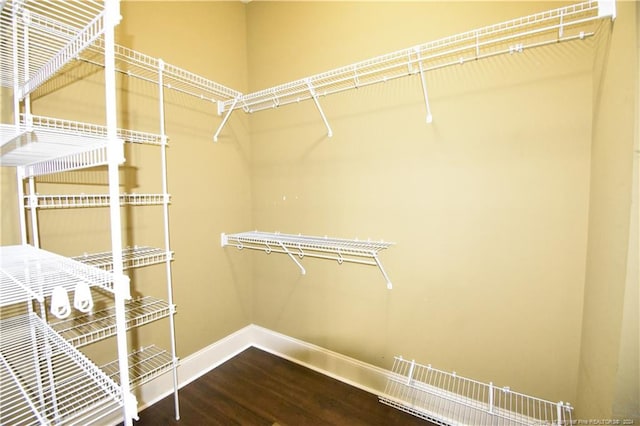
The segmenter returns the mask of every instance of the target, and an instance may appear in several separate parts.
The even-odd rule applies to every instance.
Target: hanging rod
[[[421,75],[427,111],[427,123],[432,119],[427,96],[423,72],[499,55],[520,52],[527,48],[585,38],[596,34],[596,21],[606,18],[615,19],[615,0],[591,0],[530,15],[451,36],[377,57],[266,89],[242,95],[239,99],[227,100],[218,104],[218,113],[222,114],[234,109],[241,109],[250,113],[311,99],[317,103],[317,96],[323,96],[416,74]]]
[[[392,289],[392,284],[378,257],[378,252],[394,244],[390,242],[352,239],[341,239],[325,237],[309,236],[254,231],[235,234],[221,234],[221,247],[232,246],[241,249],[261,250],[268,254],[273,252],[287,254],[300,269],[302,274],[306,274],[306,270],[299,261],[305,257],[310,257],[334,260],[340,264],[346,262],[377,266],[386,280],[388,289]]]

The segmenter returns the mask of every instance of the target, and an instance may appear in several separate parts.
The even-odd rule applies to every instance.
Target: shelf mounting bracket
[[[301,274],[304,275],[306,274],[306,271],[302,264],[298,261],[295,257],[282,242],[279,242],[279,244],[283,250],[297,265],[300,269],[301,270]]]
[[[419,69],[421,81],[422,88],[425,101],[426,109],[426,123],[432,123],[433,119],[430,108],[427,89],[426,80],[424,74],[424,70],[421,58],[418,50],[416,47],[416,53],[418,60]]]
[[[376,264],[383,275],[386,281],[387,289],[391,290],[393,287],[392,283],[377,255],[373,254],[375,255],[372,256]]]
[[[240,96],[234,98],[233,102],[224,117],[213,137],[215,143],[216,141],[217,143],[219,135],[222,129],[225,125],[234,109],[236,105],[240,98]],[[218,103],[219,106],[222,103]],[[221,111],[218,112],[221,113]]]
[[[310,94],[320,114],[327,129],[327,136],[332,138],[333,133],[331,128],[326,117],[322,108],[319,102],[317,94],[314,88],[309,79],[306,79],[306,82],[309,89]]]

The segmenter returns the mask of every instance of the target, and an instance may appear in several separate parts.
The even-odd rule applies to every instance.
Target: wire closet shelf
[[[119,386],[87,358],[67,343],[34,313],[5,319],[0,322],[0,380],[3,390],[0,394],[0,424],[40,425],[49,424],[75,424],[82,425],[108,415],[122,407],[123,399]]]
[[[345,239],[324,237],[250,231],[236,234],[221,234],[221,247],[232,246],[241,249],[261,250],[268,254],[273,252],[287,254],[296,264],[300,268],[302,275],[307,272],[298,259],[306,257],[304,256],[333,260],[341,264],[345,262],[377,266],[383,275],[387,283],[387,288],[392,289],[392,284],[378,257],[378,252],[395,244],[391,242],[353,239]]]
[[[423,365],[395,356],[393,366],[383,395],[379,395],[380,402],[443,426],[454,425],[480,424],[490,426],[530,426],[553,425],[562,426],[572,424],[571,415],[573,408],[569,403],[548,401],[513,391],[508,387],[499,387],[491,383],[485,383],[460,376],[453,372],[445,372],[428,365]]]
[[[615,18],[615,0],[592,0],[546,11],[461,33],[365,60],[352,64],[226,100],[218,104],[218,115],[226,113],[214,140],[219,133],[231,111],[238,109],[251,113],[312,99],[315,103],[331,137],[332,131],[319,102],[320,97],[412,75],[420,75],[427,112],[427,123],[432,121],[427,92],[425,73],[429,71],[505,54],[520,53],[527,49],[566,41],[583,40],[594,35],[602,18]]]
[[[44,304],[45,298],[51,296],[55,288],[61,287],[70,292],[74,289],[78,282],[83,282],[90,286],[96,286],[115,294],[114,275],[108,272],[56,254],[28,245],[1,246],[0,249],[0,300],[0,307],[22,302],[27,302],[34,299]]]
[[[86,314],[76,313],[68,318],[61,320],[55,320],[50,323],[51,328],[72,345],[76,347],[82,347],[115,335],[117,329],[115,307],[107,298],[100,298],[94,302],[99,306],[107,306],[101,309],[95,309],[91,312]],[[125,318],[127,330],[167,317],[175,310],[174,306],[169,305],[166,301],[149,296],[144,296],[127,301],[125,305]]]
[[[0,166],[25,166],[25,176],[36,176],[108,164],[108,152],[109,140],[106,126],[88,123],[41,116],[20,114],[20,125],[0,124],[1,151]],[[161,136],[156,134],[125,129],[116,129],[117,139],[127,142],[155,145],[162,145],[167,143]]]

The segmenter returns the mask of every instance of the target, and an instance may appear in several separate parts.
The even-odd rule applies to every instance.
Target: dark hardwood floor
[[[138,426],[180,425],[184,426],[225,425],[303,426],[307,425],[384,426],[400,425],[407,426],[432,424],[378,402],[377,396],[256,348],[249,348],[205,375],[180,390],[180,403],[181,419],[177,422],[174,417],[173,394],[140,412],[140,420],[134,423]]]

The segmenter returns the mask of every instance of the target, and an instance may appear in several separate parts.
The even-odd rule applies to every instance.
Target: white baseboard
[[[178,369],[178,385],[180,389],[246,349],[253,346],[316,371],[373,394],[382,394],[388,378],[389,371],[380,368],[323,348],[256,325],[249,325],[181,360]],[[136,389],[135,393],[140,411],[173,393],[173,381],[172,374],[168,373]],[[114,416],[108,424],[116,425],[121,422],[121,413],[116,413],[120,418]]]

